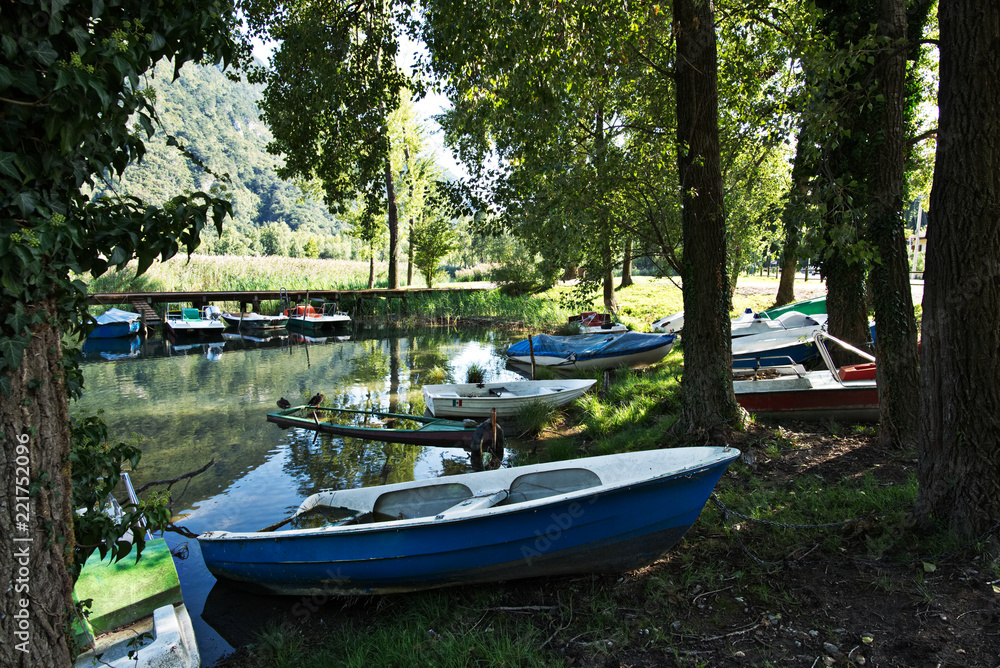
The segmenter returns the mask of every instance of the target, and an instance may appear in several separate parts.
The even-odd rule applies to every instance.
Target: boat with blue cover
[[[140,326],[140,314],[114,308],[112,308],[102,314],[91,319],[95,327],[87,335],[87,339],[99,339],[127,337],[139,332]]]
[[[530,364],[583,371],[652,364],[661,360],[670,352],[676,339],[676,334],[653,334],[629,331],[619,334],[596,334],[569,336],[538,335],[514,344],[506,352],[508,359],[521,364]]]
[[[671,548],[695,522],[723,472],[741,453],[729,447],[684,447],[600,456],[348,490],[325,490],[305,498],[293,518],[305,524],[310,517],[321,517],[324,524],[271,531],[209,531],[197,537],[205,564],[215,577],[252,591],[285,595],[359,595],[407,592],[440,587],[586,572],[622,572],[647,565]]]

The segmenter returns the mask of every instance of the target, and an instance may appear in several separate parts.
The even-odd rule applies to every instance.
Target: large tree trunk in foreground
[[[929,219],[922,321],[919,455],[917,513],[920,518],[943,520],[956,536],[976,536],[1000,520],[1000,310],[1000,134],[1000,55],[997,48],[1000,5],[974,0],[950,0],[939,5],[940,45],[939,132]]]
[[[707,434],[709,430],[732,428],[738,415],[733,389],[729,309],[729,279],[727,273],[723,190],[718,129],[717,52],[712,3],[701,0],[675,0],[673,8],[677,41],[676,74],[679,171],[682,194],[682,231],[684,252],[682,266],[683,294],[685,316],[684,339],[683,405],[680,426],[696,433]]]
[[[884,447],[906,448],[914,445],[917,432],[917,403],[912,399],[919,394],[916,325],[911,294],[903,215],[903,198],[906,127],[904,111],[905,105],[906,50],[899,46],[907,39],[906,0],[882,0],[882,17],[879,24],[879,34],[889,39],[890,45],[877,55],[876,68],[883,100],[882,141],[877,152],[876,170],[873,177],[868,233],[880,257],[880,262],[871,263],[870,284],[878,330],[876,338],[877,374],[880,407],[879,440]]]
[[[67,666],[72,662],[65,627],[72,607],[72,582],[66,567],[72,562],[73,541],[69,459],[70,443],[67,390],[64,384],[59,330],[49,324],[38,325],[20,367],[11,376],[11,395],[0,395],[0,431],[4,442],[0,465],[0,573],[0,665],[5,667],[36,666]],[[55,313],[55,300],[44,303],[44,311]]]

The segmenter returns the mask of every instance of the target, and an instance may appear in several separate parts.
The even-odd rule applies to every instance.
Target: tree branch
[[[214,464],[214,459],[212,459],[204,466],[197,470],[189,472],[175,478],[150,482],[145,484],[136,490],[136,495],[137,495],[155,485],[167,484],[168,490],[174,484],[184,479],[191,478],[204,472]]]

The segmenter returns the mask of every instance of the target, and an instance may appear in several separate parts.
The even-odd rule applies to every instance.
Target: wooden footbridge
[[[139,313],[145,326],[149,327],[161,324],[163,320],[161,313],[153,306],[165,304],[190,304],[198,309],[209,304],[227,302],[240,304],[240,311],[247,311],[249,306],[259,312],[261,303],[267,301],[284,301],[291,305],[308,303],[311,299],[320,299],[330,302],[340,302],[346,299],[353,299],[355,304],[354,315],[356,316],[366,300],[391,299],[405,299],[418,295],[437,294],[453,292],[478,292],[488,290],[493,286],[478,286],[388,289],[384,288],[353,290],[317,290],[313,289],[295,290],[213,291],[108,293],[96,293],[88,296],[88,302],[93,305],[129,305]]]

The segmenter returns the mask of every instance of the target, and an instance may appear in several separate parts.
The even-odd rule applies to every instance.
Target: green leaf
[[[32,191],[24,190],[14,195],[11,200],[14,205],[18,207],[21,213],[26,216],[36,210],[37,202],[36,194]]]
[[[30,337],[21,335],[10,337],[0,337],[0,353],[9,368],[16,369],[20,366],[24,352],[30,346]]]
[[[2,152],[0,155],[0,173],[4,174],[19,181],[21,180],[21,175],[15,164],[17,154],[8,152]]]
[[[26,53],[44,67],[49,68],[58,58],[58,54],[47,39],[33,44],[29,44],[25,49]]]
[[[13,311],[5,318],[5,323],[11,327],[16,334],[21,334],[26,327],[30,324],[32,319],[27,313],[23,304],[19,303],[15,303]]]

